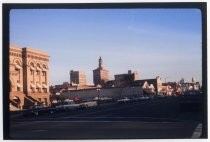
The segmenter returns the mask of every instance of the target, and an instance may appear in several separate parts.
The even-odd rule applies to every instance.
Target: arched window
[[[33,75],[34,75],[34,72],[35,68],[33,63],[31,61],[30,66],[30,74]]]
[[[44,63],[42,66],[42,69],[46,71],[47,69],[46,65]]]
[[[37,75],[40,75],[41,67],[40,69],[40,64],[38,62],[36,69]]]
[[[43,92],[47,92],[46,88],[48,87],[46,87],[47,83],[47,68],[45,64],[43,64],[42,67],[42,83],[44,86],[43,90],[45,91]]]
[[[15,62],[15,70],[17,74],[17,89],[16,87],[17,91],[21,91],[21,86],[22,88],[21,81],[21,71],[20,71],[22,68],[20,63],[17,59]]]
[[[46,76],[46,72],[47,70],[46,65],[43,65],[42,68],[42,76]]]
[[[20,63],[17,59],[15,62],[15,70],[20,70],[22,68]]]

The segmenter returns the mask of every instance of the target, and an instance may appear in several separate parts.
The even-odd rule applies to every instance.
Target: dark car
[[[46,107],[42,108],[35,108],[22,111],[22,115],[25,117],[36,116],[46,114],[52,114],[56,112],[56,109],[54,108],[49,107]]]

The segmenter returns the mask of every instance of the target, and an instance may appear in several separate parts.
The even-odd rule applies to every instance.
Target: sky
[[[88,85],[93,83],[93,70],[98,67],[98,60],[101,55],[103,61],[103,65],[105,69],[109,70],[110,76],[110,80],[113,79],[115,74],[127,73],[128,70],[137,71],[139,75],[139,79],[150,79],[160,75],[163,82],[168,81],[179,81],[182,77],[187,81],[191,81],[192,77],[201,83],[202,79],[202,37],[201,12],[197,9],[13,9],[10,13],[10,44],[20,47],[28,47],[48,52],[50,56],[49,67],[49,74],[50,85],[62,84],[64,82],[69,82],[69,70],[80,70],[85,71]]]

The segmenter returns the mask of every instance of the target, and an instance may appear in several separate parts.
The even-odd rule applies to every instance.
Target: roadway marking
[[[202,125],[203,124],[199,123],[196,128],[194,132],[193,133],[191,138],[196,138],[194,139],[199,138],[200,138],[200,137],[202,133]]]
[[[44,132],[49,130],[32,130],[32,132]]]
[[[109,122],[114,123],[122,123],[127,122],[131,123],[129,122],[138,123],[146,123],[144,124],[150,123],[148,124],[153,123],[151,124],[160,123],[177,123],[175,122],[153,122],[139,121],[91,121],[83,120],[79,120],[73,121],[70,120],[66,121],[34,121],[37,123],[69,123],[67,122],[73,123],[71,122],[75,123],[73,122],[78,123],[82,123],[80,122],[84,123],[82,122],[87,123],[93,122],[96,123],[102,123],[100,122],[111,123]]]
[[[31,121],[33,122],[29,121],[31,122],[27,121],[23,121],[25,122],[19,122],[18,124],[15,122],[13,122],[17,124],[9,124],[12,126],[20,126],[23,125],[21,126],[27,125],[34,124],[32,123],[37,123],[37,121]],[[27,122],[29,123],[26,123]]]

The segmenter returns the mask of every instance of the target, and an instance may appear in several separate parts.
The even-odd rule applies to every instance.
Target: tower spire
[[[99,62],[99,68],[102,69],[103,68],[102,63],[103,62],[101,57],[100,55]]]

